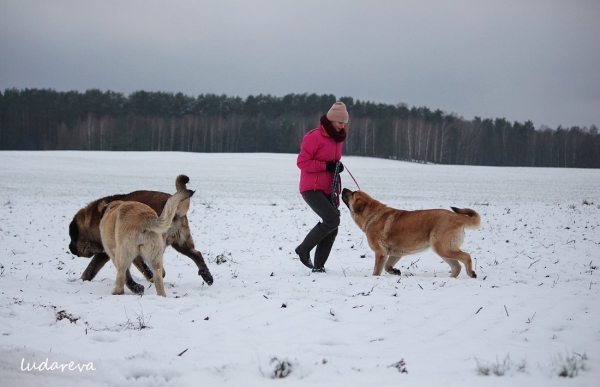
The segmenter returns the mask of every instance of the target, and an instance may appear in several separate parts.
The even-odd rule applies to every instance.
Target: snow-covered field
[[[391,206],[408,209],[470,207],[482,214],[482,228],[467,231],[463,248],[474,256],[478,278],[449,278],[449,267],[431,251],[404,258],[399,264],[403,276],[371,276],[373,257],[364,237],[343,206],[339,235],[324,274],[313,274],[301,264],[292,251],[317,220],[297,191],[299,172],[293,154],[223,154],[92,152],[0,152],[0,386],[263,386],[267,385],[356,386],[600,386],[600,170],[505,168],[429,165],[355,157],[341,159],[366,193]],[[116,271],[109,262],[92,283],[78,279],[90,260],[69,253],[68,226],[77,210],[99,197],[141,189],[173,192],[176,175],[187,174],[191,180],[187,187],[196,190],[188,216],[197,248],[203,253],[215,280],[212,286],[205,285],[191,260],[167,247],[165,258],[167,298],[158,297],[154,289],[135,268],[131,270],[136,279],[148,287],[144,295],[111,296]],[[347,172],[342,173],[344,187],[357,189]]]

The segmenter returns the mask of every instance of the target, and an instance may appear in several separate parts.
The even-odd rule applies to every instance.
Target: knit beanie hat
[[[326,115],[327,119],[332,122],[340,122],[347,123],[348,121],[349,115],[346,109],[346,105],[342,102],[335,102],[329,110]]]

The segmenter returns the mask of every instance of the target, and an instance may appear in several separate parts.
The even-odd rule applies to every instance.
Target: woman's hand
[[[344,168],[343,164],[339,161],[328,161],[330,162],[326,162],[326,171],[331,172],[335,172],[336,164],[337,163],[339,163],[338,172],[342,172],[344,169]]]

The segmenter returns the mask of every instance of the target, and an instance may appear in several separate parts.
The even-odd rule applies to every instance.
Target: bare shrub
[[[142,330],[151,328],[147,325],[147,321],[142,309],[142,311],[138,314],[136,313],[135,321],[131,320],[125,311],[126,321],[123,323],[117,324],[111,327],[97,328],[93,327],[89,327],[90,330],[95,331],[108,331],[119,332],[129,330]]]
[[[576,353],[572,353],[574,354],[566,355],[563,359],[563,356],[559,354],[553,360],[553,365],[557,368],[558,372],[558,376],[572,378],[578,375],[580,371],[584,371],[588,369],[587,362],[588,359],[586,354],[581,355]]]
[[[476,359],[477,365],[477,371],[478,375],[482,376],[486,376],[493,375],[500,377],[505,375],[511,370],[515,370],[518,372],[526,372],[526,365],[525,361],[520,362],[522,363],[515,364],[510,361],[509,354],[502,360],[496,359],[496,361],[492,363],[487,362],[483,363]]]

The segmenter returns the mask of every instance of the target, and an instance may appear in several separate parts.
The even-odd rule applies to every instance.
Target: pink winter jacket
[[[301,193],[306,191],[315,190],[320,190],[329,195],[331,191],[333,172],[326,171],[326,162],[340,160],[342,155],[343,142],[337,142],[327,134],[322,125],[308,132],[303,139],[300,152],[297,158],[297,165],[301,171],[299,189]]]

